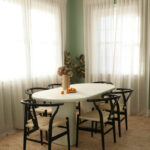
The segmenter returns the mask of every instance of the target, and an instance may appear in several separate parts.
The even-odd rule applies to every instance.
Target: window
[[[17,4],[0,1],[0,65],[1,71],[0,76],[0,80],[3,80],[14,79],[18,77],[24,77],[26,72],[26,68],[25,49],[24,37],[23,20],[23,16],[21,6]]]
[[[32,33],[31,40],[32,44],[31,45],[31,59],[32,69],[31,69],[33,77],[44,76],[49,74],[54,75],[56,75],[56,71],[57,69],[61,64],[62,59],[61,56],[61,39],[60,23],[59,18],[56,14],[58,13],[51,13],[43,11],[44,10],[33,9],[31,12],[31,29],[32,27],[31,35]],[[58,11],[60,10],[55,10]]]
[[[139,14],[131,11],[126,12],[125,10],[120,13],[119,12],[118,7],[115,7],[113,13],[109,13],[108,9],[99,10],[95,10],[93,14],[93,38],[92,36],[93,42],[93,59],[92,57],[93,63],[93,72],[96,74],[113,74],[111,73],[126,75],[131,74],[131,73],[135,75],[139,73],[139,67],[140,57],[139,59],[140,51],[139,53],[140,47],[140,18]]]
[[[28,75],[29,75],[33,78],[37,77],[56,76],[57,69],[62,63],[62,48],[61,37],[62,39],[61,30],[60,11],[59,7],[55,4],[48,3],[42,0],[38,1],[36,0],[32,0],[30,4],[26,4],[21,1],[23,0],[17,0],[14,2],[0,0],[0,65],[1,71],[0,76],[0,80],[4,80],[23,79]],[[53,7],[52,5],[56,5]]]

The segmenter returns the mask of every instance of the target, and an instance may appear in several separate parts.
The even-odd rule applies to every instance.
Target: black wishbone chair
[[[106,98],[94,99],[90,99],[86,101],[91,102],[94,104],[96,110],[91,111],[84,114],[79,115],[77,116],[77,120],[76,137],[76,147],[78,146],[78,142],[79,130],[90,131],[90,132],[92,131],[101,133],[102,143],[102,150],[106,150],[105,149],[104,135],[108,133],[112,130],[113,130],[114,141],[116,144],[116,137],[115,128],[114,111],[115,106],[120,97],[120,96],[115,95],[111,95],[111,97]],[[90,121],[90,122],[94,121],[95,122],[99,122],[100,124],[100,129],[95,128],[81,127],[80,128],[80,124],[82,124],[82,122],[87,122],[85,121]],[[107,112],[108,111],[103,111],[99,109],[99,102],[105,102],[108,101],[110,102],[111,111]],[[106,125],[110,125],[112,127],[105,131],[104,130],[105,125]],[[79,120],[81,120],[83,121],[79,123]]]
[[[117,104],[116,102],[116,105],[114,113],[116,114],[115,117],[115,121],[119,122],[118,123],[119,138],[120,136],[121,138],[121,123],[124,119],[125,120],[126,130],[128,129],[128,125],[127,112],[127,103],[129,99],[130,98],[133,91],[132,89],[122,88],[117,88],[110,93],[104,94],[103,97],[110,96],[112,94],[120,95],[122,97],[123,101],[123,103],[120,103],[120,100]],[[108,104],[103,105],[105,106],[99,106],[102,108],[108,111],[110,111],[110,108]],[[122,119],[121,116],[124,116]]]
[[[108,84],[112,84],[113,86],[113,83],[108,81],[96,81],[91,83],[97,83]]]
[[[29,99],[32,99],[36,104],[36,101],[32,98],[32,94],[36,92],[44,90],[48,90],[50,88],[38,87],[32,87],[34,88],[28,88],[26,91],[25,89],[25,93],[28,95]],[[37,107],[36,109],[35,107],[35,112],[40,114],[41,115],[45,116],[50,115],[51,115],[52,111],[52,108],[50,107],[45,108],[47,107]]]
[[[58,111],[60,106],[64,104],[63,103],[51,104],[42,104],[34,103],[33,100],[29,99],[27,100],[22,100],[21,103],[24,104],[25,107],[24,112],[24,139],[23,150],[26,150],[26,144],[27,140],[34,142],[40,143],[43,144],[48,144],[48,150],[52,150],[51,145],[53,141],[67,134],[68,146],[68,150],[70,150],[70,145],[69,128],[69,118],[64,119],[55,117]],[[50,116],[44,117],[36,114],[35,109],[37,107],[56,107],[55,111],[52,114],[50,118]],[[29,135],[38,130],[40,131],[40,133],[43,131],[47,131],[48,133],[48,142],[44,142],[41,134],[40,138],[40,141],[35,139],[30,138]],[[57,134],[59,135],[52,136],[52,132],[54,127],[66,128],[66,131],[62,131],[64,132]],[[31,119],[28,119],[29,118]]]
[[[96,81],[91,83],[98,83],[105,84],[109,84],[113,85],[113,83],[109,81]],[[95,125],[96,130],[97,128],[97,122],[91,122],[91,127],[94,128],[94,123]],[[91,137],[93,137],[93,131],[91,131]]]
[[[32,99],[32,94],[36,92],[44,90],[48,90],[50,88],[40,87],[35,87],[31,88],[27,88],[29,89],[25,90],[25,92],[29,97],[29,99]]]
[[[77,115],[81,113],[81,106],[80,102],[76,102],[76,108],[77,112],[76,113]]]
[[[52,83],[54,84],[49,84],[48,87],[50,89],[58,87],[62,86],[61,85],[60,83]]]

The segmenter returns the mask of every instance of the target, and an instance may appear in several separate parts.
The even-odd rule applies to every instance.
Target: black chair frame
[[[50,88],[40,87],[32,87],[34,88],[29,88],[25,90],[25,92],[29,97],[29,99],[32,99],[35,104],[36,102],[37,101],[32,98],[32,94],[34,93],[34,91],[38,92],[37,91],[47,90]],[[44,110],[46,111],[42,114],[39,115],[47,116],[47,110]],[[45,103],[47,102],[42,102]],[[37,105],[37,107],[38,107],[38,106]]]
[[[48,87],[50,89],[61,86],[61,84],[59,83],[52,83],[54,84],[49,84]]]
[[[96,81],[91,83],[98,83],[105,84],[109,84],[113,85],[113,83],[109,81]],[[94,128],[94,123],[95,125],[96,130],[97,128],[97,122],[94,122],[94,120],[91,124],[92,128]],[[91,137],[93,137],[93,132],[91,132]],[[95,131],[95,133],[96,133],[96,132]]]
[[[80,102],[78,102],[76,108],[79,112],[80,115],[81,112],[81,108],[80,104],[81,106]]]
[[[40,87],[35,87],[31,88],[27,88],[29,89],[25,90],[25,92],[29,97],[29,99],[33,99],[32,96],[32,95],[34,92],[34,90],[39,90],[37,91],[44,90],[48,90],[50,88]]]
[[[51,150],[51,146],[52,142],[53,141],[67,134],[68,146],[68,150],[70,150],[70,143],[69,126],[69,118],[66,118],[66,127],[62,126],[58,126],[61,128],[66,128],[66,131],[63,132],[57,135],[52,137],[52,129],[53,121],[58,111],[60,106],[64,104],[63,103],[51,104],[40,104],[34,103],[32,99],[28,99],[26,100],[22,100],[21,103],[25,105],[24,116],[24,139],[23,150],[26,150],[26,142],[27,140],[43,144],[48,144],[48,150]],[[40,130],[40,141],[38,140],[33,139],[26,137],[39,129],[38,122],[35,110],[36,107],[41,107],[39,106],[46,107],[56,107],[55,111],[54,112],[51,116],[49,121],[48,138],[48,142],[44,142],[42,137],[42,133]],[[32,130],[29,130],[26,126],[29,117],[30,118],[31,118],[34,126]]]
[[[112,84],[113,86],[113,83],[108,81],[96,81],[91,83],[97,83],[108,84]]]
[[[127,109],[127,103],[133,91],[132,89],[122,88],[116,88],[115,90],[110,93],[104,94],[103,97],[107,96],[111,96],[111,94],[121,95],[123,98],[123,110],[125,111],[121,112],[119,107],[119,103],[116,103],[117,109],[118,110],[113,112],[118,115],[117,116],[116,118],[115,116],[115,121],[119,122],[118,123],[119,137],[121,137],[121,123],[124,119],[125,121],[126,130],[128,130],[128,124]],[[120,115],[124,115],[124,116],[121,120]]]
[[[105,135],[111,131],[112,130],[113,130],[114,142],[115,144],[116,142],[116,136],[115,125],[115,121],[113,117],[114,115],[114,110],[115,106],[118,101],[120,97],[121,96],[113,95],[112,93],[111,97],[107,98],[95,99],[90,99],[86,101],[88,102],[92,102],[94,105],[99,114],[100,120],[100,125],[101,129],[93,128],[93,126],[90,128],[86,127],[85,129],[85,127],[81,127],[79,126],[81,123],[79,119],[80,115],[77,116],[77,120],[76,135],[76,147],[78,147],[78,142],[79,130],[87,131],[92,132],[101,133],[102,143],[102,149],[105,150],[105,148],[104,135]],[[108,121],[104,124],[103,120],[103,116],[102,112],[99,108],[99,104],[98,106],[97,102],[107,102],[105,101],[110,101],[111,109],[110,114],[108,120],[110,121]],[[108,125],[108,124],[112,126],[112,127],[108,129],[108,130],[104,132],[104,125]],[[86,121],[88,120],[84,120],[83,122],[82,120],[82,123]]]

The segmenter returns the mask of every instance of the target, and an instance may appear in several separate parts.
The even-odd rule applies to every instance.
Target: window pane
[[[0,80],[3,80],[23,78],[25,75],[26,71],[25,52],[24,39],[23,20],[22,9],[20,5],[15,3],[10,3],[2,1],[0,1],[0,67],[1,71],[0,76]]]
[[[31,58],[32,68],[31,66],[32,72],[32,76],[35,77],[49,75],[49,76],[56,75],[57,69],[61,64],[62,60],[61,55],[61,38],[59,22],[59,17],[57,16],[58,12],[54,13],[56,12],[45,11],[38,9],[32,9],[31,14],[31,22],[32,28],[31,32],[32,34],[31,40],[32,38],[31,45]]]
[[[112,74],[112,73],[125,75],[132,74],[137,74],[139,71],[139,59],[140,51],[139,53],[140,45],[140,17],[135,12],[133,13],[127,13],[126,15],[126,12],[119,14],[112,15],[105,13],[105,10],[101,10],[101,14],[99,11],[95,11],[93,19],[93,29],[92,27],[93,34],[93,65],[93,73],[98,74]]]

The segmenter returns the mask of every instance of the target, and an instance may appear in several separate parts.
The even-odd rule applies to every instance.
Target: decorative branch
[[[85,64],[84,55],[82,54],[78,57],[76,57],[77,62],[78,63],[74,64],[73,65],[78,76],[82,78],[85,78]]]
[[[71,68],[74,73],[75,74],[80,78],[85,78],[85,64],[84,55],[82,54],[78,57],[76,57],[75,62],[76,63],[72,63],[71,56],[70,57],[70,52],[66,51],[65,52],[65,66],[68,66],[66,67]]]
[[[64,54],[65,58],[65,66],[67,66],[67,67],[72,69],[73,68],[73,64],[71,60],[70,52],[66,51],[65,52]]]

